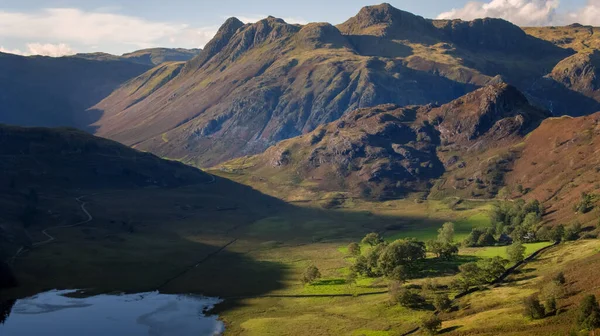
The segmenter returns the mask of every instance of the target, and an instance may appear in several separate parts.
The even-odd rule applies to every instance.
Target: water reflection
[[[0,305],[0,319],[5,321],[0,326],[0,334],[13,336],[54,335],[69,336],[73,335],[100,336],[108,335],[155,336],[169,335],[194,336],[220,335],[224,329],[223,324],[214,316],[205,316],[204,312],[218,302],[218,299],[186,295],[168,295],[156,293],[146,293],[130,295],[103,295],[86,298],[71,298],[64,296],[74,291],[50,291],[33,297]]]

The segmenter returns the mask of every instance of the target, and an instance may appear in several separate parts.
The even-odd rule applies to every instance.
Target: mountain
[[[118,56],[106,53],[87,53],[74,55],[77,57],[92,60],[99,60],[104,61],[108,60],[117,61],[128,61],[151,66],[155,66],[167,62],[174,62],[187,61],[198,55],[203,50],[199,49],[169,48],[150,48],[136,51]]]
[[[0,123],[28,126],[71,126],[86,129],[89,125],[97,120],[101,116],[83,112],[104,98],[126,81],[147,71],[150,67],[146,65],[134,63],[128,61],[110,60],[97,61],[84,59],[76,57],[64,57],[56,58],[35,56],[29,57],[0,53]]]
[[[324,192],[346,192],[355,197],[382,199],[400,197],[413,192],[428,192],[436,181],[455,169],[467,168],[461,160],[485,153],[493,152],[495,148],[499,148],[522,141],[523,136],[540,124],[549,114],[530,105],[525,96],[514,87],[506,84],[495,84],[477,90],[442,106],[429,105],[402,107],[390,104],[356,110],[343,116],[340,120],[319,127],[314,131],[302,136],[283,141],[259,155],[237,159],[222,164],[219,168],[224,171],[277,181],[287,181],[298,188],[305,188],[315,193]]]
[[[485,85],[501,82],[512,83],[523,90],[546,75],[562,60],[574,52],[527,34],[509,22],[496,19],[483,19],[470,22],[429,20],[397,9],[387,4],[363,8],[356,16],[336,27],[326,23],[291,25],[273,16],[252,24],[245,24],[234,18],[228,19],[201,54],[186,63],[178,74],[165,82],[162,71],[158,73],[159,79],[151,79],[153,75],[148,73],[122,87],[91,109],[90,113],[103,116],[95,124],[98,134],[164,156],[201,166],[211,166],[232,158],[261,152],[279,141],[311,132],[321,125],[337,120],[351,111],[389,103],[404,106],[434,103],[443,104]],[[139,82],[162,83],[140,92]],[[539,90],[544,102],[553,99]]]

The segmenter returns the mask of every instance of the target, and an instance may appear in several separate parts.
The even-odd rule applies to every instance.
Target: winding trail
[[[47,232],[50,230],[58,229],[71,228],[75,227],[91,222],[93,219],[93,217],[86,208],[87,202],[82,201],[83,198],[93,195],[86,195],[88,196],[83,196],[76,198],[76,201],[80,203],[81,210],[85,213],[88,218],[87,219],[71,225],[59,226],[51,227],[46,229],[40,232],[48,238],[47,240],[35,243],[31,246],[37,247],[48,244],[56,240],[56,238]]]
[[[48,238],[43,241],[31,244],[31,248],[26,248],[25,246],[21,246],[17,252],[10,258],[8,264],[13,265],[16,259],[25,252],[37,247],[39,247],[53,242],[57,240],[55,237],[48,233],[49,229],[50,230],[76,227],[90,222],[94,219],[93,217],[86,208],[87,202],[82,201],[86,197],[93,196],[94,194],[90,195],[86,195],[75,198],[80,205],[81,210],[85,213],[88,218],[84,220],[71,225],[59,226],[51,227],[44,230],[40,232]]]

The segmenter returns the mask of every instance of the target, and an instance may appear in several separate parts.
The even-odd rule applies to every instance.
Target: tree
[[[557,302],[555,297],[551,297],[547,299],[545,303],[545,309],[546,313],[550,314],[552,313],[556,314],[558,312],[557,307]]]
[[[454,256],[458,254],[458,247],[454,244],[450,243],[446,243],[439,240],[432,240],[427,243],[427,248],[429,252],[433,253],[440,259],[447,260],[451,260]]]
[[[577,223],[575,224],[570,226],[565,230],[563,239],[566,241],[573,241],[578,239],[579,238],[579,234],[581,230],[581,225]]]
[[[532,319],[540,319],[545,317],[545,307],[541,304],[537,295],[533,295],[526,298],[523,303],[524,307],[524,315]]]
[[[581,214],[585,214],[593,210],[594,206],[594,201],[595,195],[583,192],[581,195],[581,199],[579,203],[577,203],[574,207],[574,211]]]
[[[434,297],[433,304],[436,309],[437,310],[441,312],[448,312],[451,310],[452,306],[452,302],[449,298],[448,295],[443,294],[439,294]]]
[[[518,263],[524,260],[525,253],[526,249],[520,241],[515,241],[513,244],[507,247],[507,254],[508,256],[510,261],[514,263]]]
[[[475,262],[466,263],[460,266],[459,267],[462,279],[468,286],[477,286],[493,282],[501,275],[505,272],[505,267],[508,261],[499,257],[485,259]]]
[[[316,266],[312,265],[305,270],[305,271],[302,278],[302,282],[306,284],[311,284],[318,279],[321,278],[321,274],[319,270]]]
[[[564,225],[560,224],[559,224],[552,229],[551,234],[551,240],[555,242],[560,242],[563,238],[565,234],[565,229]]]
[[[392,272],[387,276],[391,279],[398,282],[402,283],[406,282],[406,281],[408,277],[408,273],[406,270],[404,266],[400,265],[396,267],[395,267]]]
[[[351,272],[360,274],[366,276],[370,276],[370,271],[367,264],[367,260],[366,257],[361,255],[357,257],[354,263],[351,267]]]
[[[442,325],[442,321],[434,314],[431,315],[426,317],[421,320],[421,322],[420,327],[429,335],[433,335],[437,334],[440,330]]]
[[[426,301],[423,297],[416,293],[404,287],[400,287],[395,293],[395,302],[404,307],[409,308],[415,308],[421,306]]]
[[[580,304],[578,317],[577,320],[578,325],[581,329],[590,331],[596,329],[600,327],[600,307],[596,298],[595,295],[587,295]]]
[[[361,253],[361,249],[359,244],[354,242],[348,245],[348,251],[351,255],[356,256],[360,255]]]
[[[455,232],[454,227],[454,223],[450,222],[449,222],[442,224],[442,229],[441,227],[438,231],[438,235],[437,240],[440,242],[447,244],[452,244],[454,240],[454,234]]]
[[[383,238],[377,233],[373,232],[368,234],[362,239],[361,243],[366,245],[375,246],[380,244],[384,242]]]
[[[564,274],[564,272],[560,272],[551,280],[556,283],[562,285],[566,284],[566,278]]]
[[[377,264],[380,271],[385,275],[389,275],[398,266],[405,266],[406,268],[410,268],[414,266],[414,262],[425,259],[426,255],[424,243],[411,239],[401,239],[393,242],[384,249],[380,255]]]

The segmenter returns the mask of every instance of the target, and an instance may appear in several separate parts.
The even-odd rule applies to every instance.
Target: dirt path
[[[87,219],[74,224],[70,225],[51,227],[46,229],[40,232],[48,238],[47,240],[35,243],[31,246],[38,247],[50,243],[56,240],[56,238],[47,232],[50,230],[59,229],[71,228],[75,227],[91,222],[93,219],[93,217],[85,207],[87,203],[81,200],[86,197],[93,195],[86,195],[88,196],[83,196],[76,198],[76,201],[80,203],[81,210],[85,213],[88,218]]]

